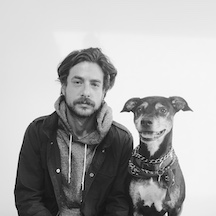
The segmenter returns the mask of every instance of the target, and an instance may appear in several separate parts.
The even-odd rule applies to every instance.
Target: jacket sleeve
[[[122,150],[120,160],[119,162],[117,175],[115,178],[112,188],[106,202],[106,214],[103,216],[126,216],[130,215],[131,207],[131,200],[129,196],[129,185],[128,176],[129,178],[128,169],[128,165],[129,159],[131,155],[133,147],[133,140],[131,134],[128,134],[121,139]]]
[[[43,186],[44,182],[43,170],[41,162],[40,153],[40,146],[41,144],[38,135],[36,126],[34,122],[30,124],[25,133],[19,157],[17,172],[15,187],[14,191],[15,197],[15,202],[18,213],[19,216],[51,216],[51,214],[45,206],[43,202],[43,196],[44,190]]]

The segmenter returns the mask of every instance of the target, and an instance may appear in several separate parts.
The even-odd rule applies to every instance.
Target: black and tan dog
[[[140,143],[133,151],[129,164],[129,172],[131,175],[131,179],[129,191],[133,204],[133,216],[156,216],[168,214],[168,216],[176,216],[180,214],[183,202],[185,198],[185,184],[182,172],[176,155],[172,146],[172,140],[173,120],[175,113],[180,110],[187,111],[191,110],[186,101],[180,97],[169,97],[169,98],[153,96],[154,97],[136,98],[131,98],[126,102],[122,111],[120,112],[128,112],[132,111],[134,114],[134,122],[140,137]]]

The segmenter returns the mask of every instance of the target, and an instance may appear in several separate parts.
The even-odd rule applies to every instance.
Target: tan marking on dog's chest
[[[150,156],[152,156],[156,153],[154,152],[157,152],[159,148],[162,141],[161,140],[161,139],[151,142],[147,142],[149,143],[147,145],[146,143],[148,151],[150,152]]]
[[[167,190],[159,187],[156,181],[155,183],[152,178],[149,180],[143,180],[141,179],[137,181],[132,181],[130,185],[130,194],[132,198],[134,206],[140,199],[144,201],[144,206],[148,206],[150,207],[154,204],[155,207],[158,212],[160,212],[163,208],[163,202],[165,198]]]

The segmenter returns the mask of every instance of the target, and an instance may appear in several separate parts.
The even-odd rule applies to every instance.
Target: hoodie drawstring
[[[84,182],[86,169],[86,165],[87,151],[87,144],[85,144],[84,155],[84,161],[83,170],[82,179],[81,186],[81,190],[84,191]]]
[[[68,184],[70,183],[71,179],[71,166],[72,150],[72,145],[73,137],[70,133],[69,149],[68,165]],[[84,188],[84,184],[85,176],[86,168],[87,152],[87,144],[85,144],[84,151],[84,155],[83,170],[81,184],[81,189],[83,192]]]
[[[68,167],[68,185],[70,183],[71,177],[71,165],[72,151],[72,140],[73,138],[71,134],[70,135],[69,148],[69,152],[68,165],[69,169]]]

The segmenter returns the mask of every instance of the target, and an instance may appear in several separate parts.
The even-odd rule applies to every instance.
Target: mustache
[[[89,105],[93,107],[95,106],[95,103],[91,100],[88,98],[80,98],[76,100],[75,100],[73,104],[75,105],[78,104],[85,104]]]

